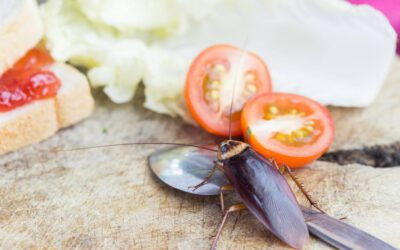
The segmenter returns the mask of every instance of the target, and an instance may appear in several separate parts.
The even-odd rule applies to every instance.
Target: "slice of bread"
[[[29,50],[37,45],[43,35],[43,25],[40,16],[37,4],[35,0],[0,0],[0,76],[8,69]]]
[[[49,68],[61,80],[61,87],[58,92],[56,98],[37,101],[25,105],[12,111],[0,113],[0,155],[17,149],[30,144],[38,142],[54,134],[60,128],[66,127],[79,121],[86,117],[92,112],[94,104],[87,79],[84,75],[74,68],[68,65],[61,63],[55,63]]]
[[[57,113],[58,128],[63,128],[71,125],[90,115],[93,109],[94,103],[93,99],[91,95],[90,88],[86,77],[71,66],[61,63],[51,65],[50,70],[55,73],[60,80],[62,84],[55,100],[55,105]]]
[[[38,142],[52,135],[60,128],[64,128],[81,120],[89,115],[93,109],[94,103],[86,77],[73,67],[62,63],[55,63],[48,68],[61,80],[61,86],[55,98],[37,101],[25,105],[9,112],[0,112],[0,155],[33,143]],[[29,50],[37,45],[43,35],[43,25],[40,17],[36,0],[0,0],[0,76],[10,68]]]

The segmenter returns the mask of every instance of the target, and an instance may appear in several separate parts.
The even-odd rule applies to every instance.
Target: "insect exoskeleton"
[[[218,163],[222,165],[223,171],[232,186],[231,189],[235,190],[244,204],[237,205],[227,211],[241,207],[245,207],[268,229],[278,238],[290,246],[297,249],[302,249],[306,242],[308,241],[309,235],[305,221],[298,203],[290,187],[283,176],[278,169],[279,168],[273,160],[270,160],[258,153],[248,144],[240,141],[232,140],[225,140],[219,145],[218,154]],[[216,245],[217,236],[212,246]]]
[[[232,140],[225,140],[219,144],[218,153],[218,155],[217,156],[219,161],[222,161],[230,158],[241,153],[242,152],[246,149],[250,147],[250,145],[246,143],[240,141]]]

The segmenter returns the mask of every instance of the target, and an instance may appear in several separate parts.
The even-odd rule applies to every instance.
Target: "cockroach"
[[[283,171],[288,171],[292,177],[294,177],[287,166],[278,167],[275,161],[266,158],[254,150],[249,144],[235,140],[225,140],[219,144],[217,155],[217,161],[215,166],[205,180],[193,188],[197,188],[205,184],[212,176],[217,169],[222,170],[232,186],[223,186],[220,191],[221,207],[224,212],[224,215],[211,248],[215,249],[218,240],[229,213],[242,210],[247,208],[264,226],[278,238],[290,246],[297,249],[302,249],[304,245],[308,240],[309,234],[304,218],[298,203],[289,185],[283,175]],[[224,192],[233,190],[237,192],[243,203],[234,205],[225,210],[223,196]],[[307,198],[316,206],[315,202],[310,199],[308,194],[305,193]],[[295,179],[296,184],[299,182]]]

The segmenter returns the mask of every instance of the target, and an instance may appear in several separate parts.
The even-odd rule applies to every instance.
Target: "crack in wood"
[[[377,145],[366,147],[360,149],[340,150],[326,153],[318,160],[332,162],[342,165],[350,164],[354,163],[381,168],[390,167],[400,166],[400,142],[396,142],[388,145]]]

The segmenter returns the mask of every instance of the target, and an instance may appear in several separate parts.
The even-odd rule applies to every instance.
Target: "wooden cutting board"
[[[194,127],[175,119],[153,113],[142,108],[140,104],[144,98],[138,96],[134,104],[114,105],[100,94],[96,96],[97,106],[92,117],[70,128],[61,131],[55,136],[42,143],[0,157],[0,247],[5,249],[14,248],[67,248],[102,249],[119,248],[146,249],[208,249],[221,217],[217,197],[197,197],[168,188],[152,175],[147,165],[147,156],[159,147],[121,147],[71,152],[57,153],[48,150],[56,148],[73,148],[86,145],[96,145],[121,142],[140,141],[211,143],[219,140]],[[359,227],[400,248],[400,168],[379,169],[360,165],[340,166],[334,163],[316,162],[309,167],[297,172],[314,197],[329,214],[338,218],[346,216],[345,221]],[[397,60],[378,99],[370,107],[363,109],[333,109],[337,130],[333,150],[351,148],[380,143],[388,143],[400,140],[400,64]],[[218,245],[218,249],[283,249],[287,247],[279,242],[246,211],[230,217]],[[329,249],[329,247],[312,238],[305,249]],[[234,195],[228,196],[228,203],[238,202]],[[306,204],[303,198],[299,195],[300,202]]]

